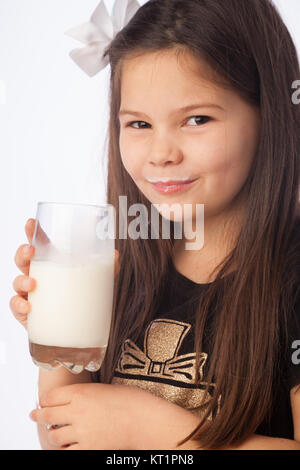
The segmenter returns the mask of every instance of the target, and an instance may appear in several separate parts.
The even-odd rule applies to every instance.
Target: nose
[[[176,140],[169,135],[168,137],[165,133],[154,135],[151,143],[149,146],[149,164],[159,166],[169,164],[178,164],[182,159],[182,153],[176,142]]]

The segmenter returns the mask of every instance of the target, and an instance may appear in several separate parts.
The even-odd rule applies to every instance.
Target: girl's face
[[[157,53],[150,53],[124,62],[122,73],[120,120],[120,151],[123,165],[140,190],[152,204],[164,204],[168,207],[176,203],[181,205],[183,215],[184,204],[192,204],[194,219],[196,204],[204,204],[205,218],[229,210],[233,201],[243,187],[249,173],[259,138],[259,110],[245,102],[236,92],[220,87],[208,80],[208,70],[205,63],[195,60],[193,56],[186,55],[183,64],[172,51],[161,51]],[[195,180],[182,191],[159,193],[146,178],[167,178],[171,180],[184,177]],[[173,214],[158,208],[161,215],[175,221],[182,220],[177,213]],[[181,109],[190,106],[189,110]]]

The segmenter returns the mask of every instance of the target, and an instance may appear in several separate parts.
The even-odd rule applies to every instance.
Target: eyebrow
[[[190,111],[194,109],[205,107],[206,108],[217,108],[223,111],[224,111],[224,107],[223,109],[220,105],[209,103],[204,103],[200,104],[194,104],[185,106],[174,111],[176,113],[182,112],[186,112]],[[146,116],[148,116],[144,113],[130,110],[123,109],[119,111],[119,116],[127,114],[134,115],[138,116],[143,114]]]

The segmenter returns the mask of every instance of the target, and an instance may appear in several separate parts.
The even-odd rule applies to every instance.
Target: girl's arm
[[[290,390],[290,399],[293,419],[294,435],[294,440],[287,439],[281,438],[273,438],[261,435],[254,434],[247,439],[244,443],[237,447],[232,447],[233,450],[240,450],[269,449],[274,450],[278,449],[295,450],[300,450],[300,391],[297,385]],[[229,450],[232,448],[228,448]]]
[[[39,378],[38,382],[39,394],[39,399],[44,393],[60,386],[83,383],[87,383],[91,382],[91,374],[86,369],[79,374],[74,374],[69,371],[64,367],[59,367],[58,369],[50,370],[50,371],[40,368],[39,371]],[[58,448],[49,443],[48,438],[48,431],[44,424],[37,424],[38,435],[42,449],[47,450],[54,450]],[[54,424],[53,422],[48,424]]]
[[[276,438],[257,434],[253,434],[248,438],[241,444],[236,446],[232,446],[224,447],[220,450],[300,450],[300,441],[282,438]],[[295,436],[300,436],[296,432],[296,430],[299,434],[300,418],[300,392],[298,392],[296,400],[295,397],[292,402],[293,420],[294,422]],[[180,447],[180,449],[197,450],[197,443],[199,447],[199,442],[189,440]],[[186,423],[190,420],[191,424],[193,423],[195,418],[193,414],[189,411],[190,417],[186,416]],[[173,449],[176,449],[175,445]],[[297,422],[296,417],[298,420]]]
[[[300,450],[300,442],[293,440],[282,438],[275,438],[257,434],[253,434],[241,444],[236,446],[232,446],[224,447],[218,450]],[[199,450],[199,442],[190,440],[178,447],[174,444],[173,450]],[[190,423],[193,424],[195,417],[190,411],[190,417],[186,416],[186,424]],[[180,437],[183,438],[183,435]]]
[[[300,442],[293,440],[282,438],[275,438],[256,434],[252,434],[249,438],[244,441],[241,445],[235,446],[231,446],[222,448],[221,450],[300,450]],[[181,446],[180,449],[197,450],[196,442],[191,440]]]
[[[69,450],[103,450],[107,449],[132,450],[197,450],[201,450],[201,442],[189,441],[179,447],[175,445],[194,430],[199,422],[199,417],[178,405],[168,401],[138,387],[126,385],[94,383],[74,384],[58,387],[41,396],[42,409],[32,411],[29,417],[41,425],[46,435],[44,423],[55,424],[72,423],[60,429],[50,431],[52,442],[61,447],[72,443]],[[224,447],[219,450],[272,449],[300,450],[300,441],[271,437],[253,434],[240,445]],[[55,449],[50,447],[46,436],[44,446],[48,449]]]
[[[235,447],[228,447],[223,450],[300,450],[300,442],[293,440],[282,438],[275,438],[257,434],[253,434],[240,445]]]

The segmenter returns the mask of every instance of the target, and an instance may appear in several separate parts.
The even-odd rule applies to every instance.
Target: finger
[[[10,299],[9,306],[13,314],[17,320],[24,324],[26,323],[27,318],[28,314],[31,309],[31,307],[30,303],[19,296],[15,296]]]
[[[18,295],[28,299],[28,292],[34,290],[36,286],[36,281],[35,279],[30,277],[31,276],[26,276],[20,275],[15,278],[13,282],[13,287],[15,291],[16,291]]]
[[[29,218],[26,223],[25,228],[26,235],[30,244],[32,244],[33,236],[34,236],[35,228],[36,228],[36,239],[39,243],[44,245],[49,243],[50,241],[49,237],[46,234],[42,228],[39,221],[37,219]]]
[[[40,407],[55,407],[61,405],[66,405],[70,403],[72,398],[72,393],[75,393],[78,388],[80,388],[80,384],[69,384],[71,385],[66,385],[54,388],[41,395],[40,400]]]
[[[35,249],[33,246],[29,245],[21,245],[18,249],[15,255],[14,261],[18,268],[26,275],[30,274],[29,273],[30,262],[34,255]]]
[[[53,444],[57,446],[66,446],[76,442],[76,438],[74,428],[72,425],[67,425],[56,429],[50,428],[48,432],[48,440]]]
[[[80,450],[80,447],[78,443],[74,443],[74,444],[68,446],[64,448],[63,446],[60,450]]]
[[[25,225],[25,231],[27,238],[29,242],[29,244],[32,244],[33,234],[34,236],[35,224],[35,219],[31,218],[29,219],[28,219]]]
[[[48,424],[53,426],[56,425],[62,425],[64,426],[72,424],[70,417],[69,405],[63,405],[65,406],[46,407],[33,410],[29,415],[32,420],[40,424]]]
[[[36,219],[31,218],[26,221],[25,230],[29,245],[21,245],[18,249],[15,255],[14,261],[17,266],[25,275],[29,274],[30,263],[33,257],[35,252],[35,248],[32,244],[36,224],[37,222],[37,227],[35,240],[44,245],[50,243],[50,240],[46,234],[41,227],[39,221],[36,221]]]

